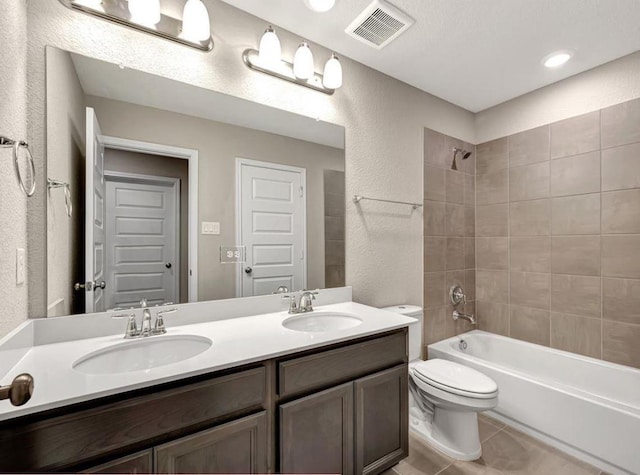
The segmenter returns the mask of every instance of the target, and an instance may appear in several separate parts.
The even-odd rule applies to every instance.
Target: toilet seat
[[[412,372],[415,377],[424,383],[448,393],[470,398],[475,399],[491,399],[496,397],[498,392],[497,384],[492,379],[473,369],[456,363],[451,361],[440,359],[434,359],[423,361],[413,365]]]

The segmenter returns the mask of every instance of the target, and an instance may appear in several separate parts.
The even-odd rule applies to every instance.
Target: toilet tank
[[[385,307],[384,310],[396,313],[417,319],[415,323],[409,325],[408,329],[409,337],[409,362],[420,358],[421,354],[422,329],[423,319],[423,311],[421,307],[412,305],[397,305],[395,306]]]

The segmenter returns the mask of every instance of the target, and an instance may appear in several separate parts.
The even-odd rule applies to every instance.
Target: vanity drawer
[[[44,420],[21,424],[0,425],[0,470],[6,472],[48,471],[76,466],[106,456],[114,457],[125,451],[139,450],[154,443],[177,437],[221,421],[265,407],[266,393],[266,368],[259,367],[175,388],[165,390],[91,408]]]
[[[406,328],[399,331],[379,338],[308,355],[278,363],[278,393],[280,397],[284,397],[323,387],[326,387],[357,378],[376,371],[407,362],[407,345]]]

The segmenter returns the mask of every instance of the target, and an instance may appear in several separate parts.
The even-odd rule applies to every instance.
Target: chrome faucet
[[[163,317],[167,314],[176,312],[177,308],[168,308],[157,311],[155,323],[152,328],[152,320],[151,309],[148,307],[147,300],[143,298],[140,302],[140,306],[142,309],[142,323],[139,330],[136,322],[136,313],[132,307],[128,313],[116,314],[112,315],[112,318],[128,318],[124,339],[131,339],[163,334],[166,333]],[[165,306],[174,305],[170,302],[163,305]],[[123,310],[118,308],[113,311]]]
[[[453,306],[456,307],[460,304],[466,305],[467,301],[463,289],[458,285],[453,285],[450,289],[449,294],[450,300]],[[454,321],[457,321],[459,319],[463,319],[469,321],[473,325],[477,324],[475,316],[471,314],[467,314],[454,309],[452,316]]]
[[[316,299],[315,295],[318,295],[318,291],[303,291],[300,297],[299,303],[296,303],[295,295],[285,295],[281,298],[285,299],[289,299],[289,307],[288,314],[296,314],[305,313],[313,311],[312,301]]]
[[[458,310],[454,310],[453,313],[453,320],[455,321],[459,319],[463,319],[469,321],[472,325],[476,325],[477,323],[474,315],[460,312]]]

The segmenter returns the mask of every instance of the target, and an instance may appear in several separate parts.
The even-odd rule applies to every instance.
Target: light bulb
[[[305,0],[307,7],[314,11],[319,12],[324,12],[328,11],[333,8],[335,4],[335,0]]]
[[[281,44],[273,28],[270,25],[265,31],[260,41],[259,50],[259,58],[262,64],[269,65],[275,65],[281,61]]]
[[[293,67],[293,71],[296,78],[304,80],[304,79],[308,79],[314,74],[314,65],[312,53],[307,43],[303,41],[298,48],[294,56]]]
[[[571,52],[567,51],[560,51],[553,54],[545,58],[543,63],[545,67],[550,68],[557,68],[565,64],[572,56]]]
[[[153,26],[160,22],[161,18],[160,5],[160,0],[128,0],[128,8],[131,15],[131,21],[147,26]]]
[[[338,58],[334,53],[325,65],[323,76],[323,84],[326,88],[331,89],[339,89],[342,85],[342,68]]]
[[[206,41],[210,39],[211,35],[210,24],[210,20],[207,8],[201,0],[187,0],[184,7],[183,13],[182,36],[191,41]]]

